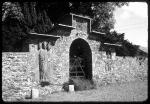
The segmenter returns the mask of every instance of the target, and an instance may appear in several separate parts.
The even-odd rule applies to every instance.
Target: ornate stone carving
[[[47,78],[47,72],[46,74],[47,70],[47,65],[48,59],[46,45],[47,47],[47,43],[45,41],[44,44],[40,43],[39,46],[40,50],[39,48],[39,66],[40,76],[40,80],[41,82],[49,80]],[[42,44],[44,47],[43,48],[45,49],[42,49]]]

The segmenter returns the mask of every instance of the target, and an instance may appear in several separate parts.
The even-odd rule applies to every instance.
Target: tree
[[[25,3],[21,4],[22,6],[22,10],[24,15],[24,19],[23,23],[25,26],[26,31],[29,32],[32,30],[33,30],[38,33],[45,33],[51,29],[52,27],[52,22],[48,16],[46,10],[42,8],[38,2],[23,2]]]
[[[2,12],[3,10],[2,19],[2,28],[3,38],[2,36],[3,42],[3,51],[21,51],[21,46],[23,43],[23,39],[24,41],[27,37],[28,33],[32,30],[39,33],[44,33],[48,31],[52,28],[52,24],[50,19],[47,15],[46,11],[42,9],[37,9],[37,3],[35,2],[22,2],[24,3],[18,2],[5,2],[3,3]],[[40,11],[37,11],[38,10]]]
[[[104,32],[105,32],[105,33],[110,31],[110,30],[114,28],[115,18],[114,20],[114,15],[113,13],[116,7],[122,7],[124,5],[128,5],[128,2],[87,2],[89,3],[85,2],[72,2],[71,11],[72,12],[79,13],[77,14],[87,15],[91,17],[92,19],[93,17],[92,26],[93,30]]]
[[[118,33],[115,31],[111,31],[113,32],[106,32],[108,33],[104,36],[104,40],[102,41],[114,44],[115,43],[122,43],[124,40],[124,33]]]
[[[54,22],[58,22],[58,17],[60,17],[66,14],[71,12],[84,15],[87,15],[93,18],[92,25],[93,29],[99,31],[108,31],[114,27],[115,20],[114,19],[113,13],[116,7],[120,7],[124,5],[128,5],[128,3],[126,2],[69,2],[67,1],[63,2],[52,2],[48,3],[38,2],[26,2],[20,3],[22,2],[16,2],[12,3],[8,2],[3,3],[3,9],[4,15],[3,15],[5,18],[5,14],[14,14],[12,15],[18,18],[24,16],[24,21],[28,28],[34,28],[34,26],[39,27],[37,24],[39,25],[39,21],[40,23],[40,25],[44,25],[46,26],[44,29],[48,28],[49,29],[51,24],[52,21]],[[50,14],[49,17],[48,17],[47,13]],[[5,12],[9,11],[9,13],[7,13]],[[48,21],[48,24],[45,25],[46,24]],[[8,8],[9,6],[9,9],[5,9]],[[51,21],[50,18],[53,20]],[[39,28],[40,29],[35,29],[37,30],[41,29]],[[45,22],[46,19],[47,22],[46,22]]]
[[[71,12],[77,14],[82,15],[86,15],[92,18],[92,26],[93,30],[104,32],[108,32],[112,29],[114,28],[115,18],[114,20],[114,15],[113,13],[116,7],[122,7],[124,5],[128,5],[128,2],[68,2],[70,1],[59,2],[55,1],[57,2],[47,3],[39,2],[37,3],[39,8],[45,9],[49,15],[49,16],[54,23],[60,22],[59,21],[59,17],[61,17]]]
[[[42,7],[38,5],[42,4],[41,3],[35,2],[22,2],[24,3],[20,2],[4,2],[2,8],[2,21],[5,21],[5,19],[10,18],[14,18],[20,21],[21,22],[23,22],[25,26],[31,29],[38,24],[45,25],[49,25],[50,28],[52,24],[51,25],[51,21],[47,14],[46,10],[42,9]]]
[[[139,49],[139,46],[137,45],[132,44],[132,43],[127,40],[122,39],[122,38],[123,37],[125,37],[120,35],[122,35],[124,34],[119,35],[121,36],[121,40],[120,38],[119,40],[116,40],[122,44],[122,46],[121,47],[117,47],[116,50],[117,55],[122,56],[132,56],[132,57],[136,56]]]
[[[122,33],[118,33],[115,31],[111,31],[113,32],[109,32],[103,37],[103,41],[109,43],[115,44],[118,43],[122,45],[121,47],[115,47],[117,55],[122,56],[132,56],[133,57],[137,55],[138,54],[139,46],[137,45],[132,44],[132,43],[127,40],[124,39],[124,35],[126,34]]]
[[[138,52],[139,46],[138,45],[134,45],[127,40],[124,40],[123,43],[123,47],[126,47],[129,52],[128,56],[132,56],[132,57],[136,56],[137,52]]]
[[[17,18],[15,19],[21,20],[23,17],[23,13],[22,15],[21,9],[19,3],[15,2],[14,3],[8,2],[4,2],[2,6],[2,21],[6,21],[4,20],[8,17],[13,18]]]
[[[65,1],[61,2],[56,1],[54,2],[49,2],[51,3],[43,2],[5,2],[3,3],[2,12],[2,18],[3,36],[3,40],[6,40],[5,38],[7,37],[7,40],[11,41],[9,42],[4,41],[3,44],[9,44],[11,48],[12,43],[13,44],[17,44],[17,42],[22,40],[23,39],[27,38],[27,34],[31,31],[34,31],[38,33],[45,33],[50,30],[51,30],[53,26],[52,24],[55,23],[59,22],[59,17],[60,17],[71,12],[84,15],[87,15],[93,18],[92,25],[93,29],[98,31],[102,31],[109,32],[109,30],[113,28],[114,23],[113,12],[115,8],[116,7],[120,7],[127,4],[126,2],[121,3],[121,2],[72,2]],[[13,26],[13,24],[10,25],[11,21],[12,21],[16,22],[16,26]],[[11,50],[9,49],[5,48],[9,46],[3,45],[3,49],[7,50]]]

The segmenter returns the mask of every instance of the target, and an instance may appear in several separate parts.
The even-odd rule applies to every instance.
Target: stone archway
[[[91,80],[92,78],[92,53],[89,45],[84,39],[78,38],[76,39],[75,39],[72,43],[70,47],[69,58],[69,64],[70,62],[69,66],[70,64],[69,69],[69,74],[70,78],[75,77],[75,78],[80,77]]]

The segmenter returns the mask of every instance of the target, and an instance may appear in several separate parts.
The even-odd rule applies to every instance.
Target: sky
[[[116,8],[115,12],[114,12],[116,21],[114,30],[115,30],[119,33],[125,33],[125,39],[129,40],[131,42],[136,45],[139,45],[144,47],[148,47],[148,6],[146,2],[130,2],[128,6],[124,6],[120,8]]]

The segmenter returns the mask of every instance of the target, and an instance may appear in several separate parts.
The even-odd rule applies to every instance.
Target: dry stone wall
[[[38,55],[38,51],[32,52],[15,53],[7,52],[2,53],[2,92],[3,100],[8,101],[14,99],[23,99],[26,95],[30,95],[31,91],[31,87],[32,89],[34,87],[39,89],[41,97],[42,96],[46,96],[56,91],[61,91],[62,89],[62,85],[63,83],[68,81],[69,79],[69,55],[70,47],[74,39],[80,38],[84,39],[89,45],[91,49],[92,53],[92,70],[93,80],[99,85],[101,85],[113,83],[120,83],[128,81],[132,81],[138,79],[147,79],[147,68],[148,64],[147,59],[140,65],[138,60],[135,58],[128,57],[124,58],[120,57],[116,57],[114,60],[108,59],[107,58],[105,52],[99,52],[99,47],[101,43],[87,39],[87,37],[86,33],[82,33],[78,31],[74,30],[73,30],[70,35],[69,37],[62,37],[60,38],[56,41],[54,46],[52,46],[50,51],[48,51],[48,72],[47,72],[50,78],[50,83],[51,81],[52,85],[44,87],[40,87],[38,82],[39,80],[39,68]]]
[[[53,82],[55,82],[54,85],[52,85],[45,87],[41,87],[39,84],[39,70],[38,51],[33,51],[35,52],[22,52],[18,53],[10,52],[6,52],[2,53],[2,97],[4,101],[11,101],[22,100],[26,98],[27,96],[30,97],[31,97],[31,92],[32,88],[38,88],[40,92],[40,96],[45,96],[48,94],[58,91],[62,90],[62,86],[60,84],[62,80],[64,80],[63,74],[59,73],[61,71],[57,71],[59,70],[59,64],[54,64],[57,66],[54,66],[54,72],[56,76],[54,76]],[[57,59],[55,56],[52,61],[51,59],[52,63],[58,62],[54,59]]]
[[[100,53],[99,48],[99,47],[101,43],[87,39],[87,37],[86,33],[78,32],[80,31],[73,30],[70,36],[71,37],[63,37],[57,40],[55,44],[56,45],[52,47],[51,60],[51,64],[53,64],[53,68],[51,68],[58,71],[54,73],[56,74],[57,73],[54,78],[58,78],[57,81],[53,81],[55,82],[59,81],[60,83],[61,84],[68,80],[69,78],[69,53],[71,44],[75,39],[80,38],[84,39],[89,45],[91,49],[92,53],[92,69],[93,79],[96,80],[96,78],[100,78],[97,80],[101,81],[104,77],[106,77],[107,75],[116,78],[116,82],[117,80],[121,82],[127,81],[136,80],[136,78],[142,76],[146,78],[147,76],[147,60],[146,60],[140,65],[138,60],[136,58],[128,57],[125,58],[119,57],[116,56],[113,60],[111,59],[107,59],[106,52],[102,51]],[[113,83],[113,81],[109,82],[112,83]],[[55,77],[58,76],[60,77]],[[76,34],[78,35],[75,35]],[[59,73],[61,74],[58,74]]]
[[[34,63],[33,62],[31,54],[27,53],[11,53],[7,52],[9,53],[3,53],[2,56],[2,89],[3,95],[2,93],[3,100],[7,100],[8,101],[14,99],[22,99],[22,97],[28,93],[30,93],[30,87],[32,87],[32,77],[34,66],[30,63]]]
[[[73,30],[70,35],[69,37],[62,37],[60,38],[56,41],[54,46],[52,46],[52,47],[49,53],[50,53],[49,56],[49,65],[51,65],[51,69],[54,71],[53,76],[54,81],[52,81],[56,84],[62,84],[67,81],[69,80],[69,55],[70,47],[73,41],[76,39],[80,38],[85,40],[89,45],[91,49],[92,55],[92,60],[95,60],[97,56],[95,55],[99,53],[98,50],[98,49],[100,45],[100,43],[95,41],[89,40],[87,39],[87,35],[84,33],[78,32],[80,31]],[[91,62],[93,63],[93,69],[95,69],[95,66],[94,65],[95,61]],[[78,35],[75,35],[76,34]]]
[[[139,60],[135,59],[137,58],[129,57],[124,57],[126,58],[116,56],[115,60],[107,59],[100,59],[99,61],[98,56],[96,61],[95,63],[95,67],[96,65],[95,69],[93,69],[94,74],[93,79],[93,80],[97,82],[97,84],[101,85],[113,83],[120,83],[132,81],[139,80],[147,80],[148,72],[148,60],[146,59],[143,61],[141,65],[140,66]],[[109,69],[108,71],[108,67],[110,67]]]

